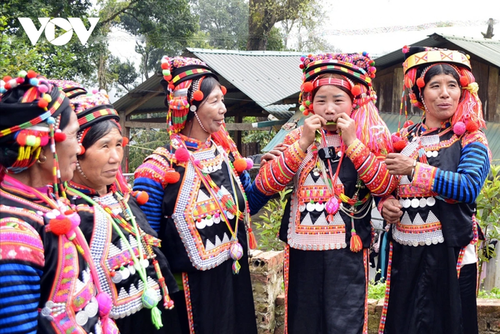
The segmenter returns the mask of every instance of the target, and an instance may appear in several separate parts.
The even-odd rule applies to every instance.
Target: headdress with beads
[[[424,78],[429,69],[437,65],[446,64],[455,70],[460,79],[459,82],[462,88],[462,94],[456,111],[452,117],[451,122],[453,130],[456,134],[461,135],[466,131],[473,132],[479,129],[486,127],[482,112],[482,104],[477,93],[479,87],[473,76],[469,56],[459,51],[436,48],[413,46],[405,46],[402,50],[406,59],[403,64],[404,74],[404,87],[409,90],[409,97],[412,104],[417,107],[425,111],[425,108],[422,102],[421,95],[426,84]]]
[[[41,148],[52,142],[59,142],[65,140],[65,134],[59,130],[61,112],[69,107],[69,101],[63,93],[34,71],[20,71],[16,77],[5,76],[0,82],[0,144],[15,147],[14,142],[18,145],[17,160],[10,166],[5,168],[7,172],[14,174],[20,173],[33,165],[40,156]],[[56,156],[51,144],[52,153]]]
[[[372,84],[376,72],[375,63],[366,52],[361,53],[331,53],[302,56],[299,67],[303,70],[301,90],[299,97],[300,109],[305,115],[313,112],[313,95],[320,86],[327,85],[332,85],[344,88],[349,92],[353,101],[353,111],[350,117],[355,120],[357,128],[356,133],[357,137],[374,152],[385,154],[392,151],[392,144],[390,138],[390,134],[375,105],[376,97]],[[342,78],[325,78],[321,75],[329,73],[338,75]]]

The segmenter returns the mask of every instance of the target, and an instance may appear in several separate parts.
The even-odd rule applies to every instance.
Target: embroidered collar
[[[200,141],[196,139],[189,137],[186,136],[180,133],[179,134],[178,133],[179,137],[185,143],[186,147],[190,150],[196,150],[204,148],[208,148],[211,147],[211,136],[208,137],[206,141]]]
[[[95,189],[76,183],[73,181],[69,181],[69,186],[72,188],[76,189],[85,194],[91,196],[96,196],[101,197]],[[114,183],[109,186],[107,186],[108,194],[116,192],[116,187],[115,183]]]

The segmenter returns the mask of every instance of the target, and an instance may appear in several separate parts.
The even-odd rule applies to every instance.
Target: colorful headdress
[[[196,111],[196,106],[193,106],[193,101],[202,101],[204,97],[200,89],[203,78],[210,76],[218,80],[218,78],[205,63],[198,59],[185,57],[177,57],[171,58],[165,55],[161,61],[163,80],[161,82],[167,95],[165,103],[169,108],[167,119],[170,134],[180,132],[184,127],[190,110]],[[221,87],[221,88],[225,94],[225,88]]]
[[[357,127],[356,136],[374,152],[385,154],[392,151],[392,143],[390,139],[390,134],[375,105],[376,95],[371,84],[376,72],[375,63],[366,52],[361,53],[341,53],[335,54],[331,53],[302,56],[300,67],[303,71],[301,90],[299,97],[300,109],[305,115],[313,112],[313,98],[316,91],[320,86],[331,85],[342,87],[350,93],[354,109],[350,117],[355,120]],[[339,75],[341,78],[322,76],[327,73]]]
[[[63,93],[34,71],[20,71],[15,79],[7,75],[0,82],[0,143],[7,145],[15,141],[19,145],[17,160],[10,166],[5,169],[11,173],[19,173],[31,167],[40,156],[41,148],[50,143],[52,138],[56,142],[63,141],[66,135],[59,130],[61,112],[69,107],[69,101]]]
[[[415,106],[425,111],[421,96],[423,89],[426,84],[424,79],[426,74],[432,67],[442,64],[446,64],[455,70],[459,78],[459,83],[462,88],[462,94],[456,111],[452,118],[451,122],[454,132],[459,135],[463,134],[466,130],[472,132],[482,127],[486,127],[482,112],[482,104],[477,93],[479,88],[471,71],[471,67],[469,56],[459,51],[435,48],[414,46],[409,47],[405,46],[403,49],[405,60],[403,64],[404,74],[404,87],[408,89],[411,103]]]

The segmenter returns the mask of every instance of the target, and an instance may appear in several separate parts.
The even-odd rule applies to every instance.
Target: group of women
[[[301,57],[302,81],[299,106],[307,117],[303,125],[289,134],[280,146],[267,155],[254,182],[247,171],[253,164],[241,156],[224,126],[226,88],[219,83],[217,75],[201,60],[183,57],[165,57],[161,60],[170,143],[155,150],[136,171],[132,190],[119,170],[127,139],[122,137],[118,114],[103,92],[89,92],[73,81],[49,80],[32,71],[20,71],[16,77],[0,80],[0,283],[0,333],[250,333],[257,333],[247,250],[256,246],[250,219],[271,197],[291,183],[294,189],[286,207],[279,236],[285,243],[285,333],[367,333],[368,250],[372,239],[371,212],[375,197],[389,230],[390,248],[386,300],[379,333],[477,333],[475,245],[478,233],[474,202],[489,171],[490,160],[480,102],[468,58],[458,51],[405,46],[404,80],[411,102],[423,110],[422,122],[408,125],[392,137],[377,111],[372,81],[376,71],[373,60],[366,54],[320,54]]]

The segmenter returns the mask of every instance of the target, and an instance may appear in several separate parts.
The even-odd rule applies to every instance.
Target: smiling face
[[[85,177],[79,173],[75,173],[74,181],[75,182],[96,190],[101,195],[106,192],[106,187],[115,181],[123,156],[122,136],[118,128],[113,127],[109,132],[100,138],[86,150],[83,156],[78,160]]]
[[[350,116],[352,112],[352,101],[350,96],[345,91],[334,85],[322,85],[317,91],[313,99],[313,107],[314,113],[326,119],[327,122],[336,120],[336,116],[342,113],[344,113]],[[336,131],[336,125],[327,125],[325,128],[330,131]]]
[[[440,74],[433,76],[424,88],[422,93],[424,105],[426,109],[426,119],[425,123],[428,127],[433,128],[441,126],[441,124],[451,118],[456,111],[461,94],[461,87],[455,78],[449,74]]]

